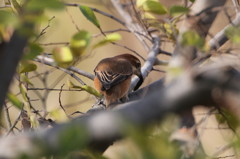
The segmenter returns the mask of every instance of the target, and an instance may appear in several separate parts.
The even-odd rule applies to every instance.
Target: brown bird
[[[131,82],[131,78],[133,74],[137,75],[139,78],[139,80],[137,84],[134,89],[135,90],[139,88],[143,81],[143,78],[141,72],[141,65],[140,60],[136,57],[132,55],[128,54],[124,54],[116,56],[110,58],[106,58],[100,61],[94,70],[95,74],[94,83],[95,87],[98,91],[104,95],[106,101],[106,105],[107,107],[113,104],[118,102],[119,99],[127,98],[127,94],[130,87]]]

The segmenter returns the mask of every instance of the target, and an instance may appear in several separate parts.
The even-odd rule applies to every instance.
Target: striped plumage
[[[106,104],[108,106],[113,103],[117,102],[120,98],[122,98],[126,96],[129,88],[130,87],[131,79],[132,75],[135,74],[139,76],[141,83],[137,85],[140,86],[142,82],[142,78],[140,69],[141,65],[139,59],[132,55],[128,54],[123,54],[121,55],[110,58],[106,58],[100,61],[94,70],[95,74],[94,85],[95,83],[95,88],[105,96]]]

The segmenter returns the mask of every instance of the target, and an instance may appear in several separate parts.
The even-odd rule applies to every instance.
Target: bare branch
[[[165,87],[154,92],[150,95],[138,101],[127,103],[121,106],[118,106],[116,110],[97,113],[74,120],[67,124],[62,124],[46,131],[41,132],[40,134],[36,132],[8,138],[4,138],[0,140],[0,157],[6,157],[6,158],[15,156],[21,153],[35,157],[45,154],[50,154],[60,152],[56,150],[62,150],[63,146],[66,152],[72,151],[77,149],[80,150],[92,145],[93,143],[99,145],[112,143],[115,140],[125,136],[128,131],[125,124],[128,123],[128,127],[132,124],[146,128],[147,125],[160,120],[169,113],[176,112],[180,112],[191,108],[196,105],[203,105],[210,106],[216,103],[215,100],[214,95],[212,95],[213,90],[217,88],[223,92],[229,91],[234,92],[240,92],[239,82],[240,78],[239,73],[226,66],[222,66],[220,70],[220,67],[212,68],[207,67],[200,70],[196,68],[198,70],[193,70],[184,74],[176,80],[170,83]],[[24,135],[24,137],[26,144],[24,144],[25,150],[20,146],[13,146],[16,148],[11,150],[8,146],[18,145]],[[65,141],[64,144],[61,144],[65,136],[69,136],[69,133],[73,133],[74,137]],[[75,146],[72,146],[65,148],[67,144]],[[32,153],[34,149],[39,153]],[[5,149],[9,149],[6,153]]]
[[[96,8],[90,7],[88,8],[90,8],[95,12],[96,12],[102,15],[112,19],[116,21],[124,26],[125,26],[125,23],[119,19],[112,15],[108,13],[102,11]],[[76,4],[65,3],[66,6],[74,7],[78,7],[82,5]]]
[[[62,90],[64,86],[64,83],[61,87],[59,94],[59,104],[61,108],[64,112],[66,116],[68,116],[65,109],[62,104],[61,99]]]
[[[72,71],[79,74],[89,78],[92,79],[93,79],[94,76],[89,73],[82,71],[72,66],[67,69],[56,66],[56,63],[55,65],[54,60],[48,57],[40,56],[39,56],[34,60],[40,63],[42,63],[48,65],[52,67],[54,67],[62,71],[63,71],[68,74],[74,78],[80,83],[84,85],[86,84],[78,77],[73,73],[70,71]]]
[[[149,52],[149,47],[147,43],[146,43],[144,38],[143,40],[143,37],[138,34],[136,34],[136,31],[141,33],[142,34],[146,36],[148,35],[146,31],[146,30],[143,29],[138,23],[134,22],[134,21],[130,15],[124,10],[124,6],[121,4],[120,0],[111,0],[112,3],[115,8],[120,15],[124,20],[126,24],[125,25],[131,32],[135,34],[135,35],[145,48],[147,52],[148,50]]]
[[[17,117],[17,118],[8,131],[6,135],[7,136],[11,133],[16,126],[17,124],[20,120],[21,114],[22,114],[22,110],[21,110],[18,116]]]
[[[232,21],[232,24],[227,25],[227,26],[215,35],[208,43],[208,46],[209,44],[211,50],[216,50],[221,47],[224,43],[228,41],[228,39],[225,33],[226,30],[233,26],[236,26],[240,24],[240,14],[237,14],[236,18]]]
[[[131,31],[127,29],[119,28],[120,29],[110,30],[104,31],[104,33],[111,33],[123,31],[123,32],[127,32],[131,33]],[[149,40],[150,41],[152,40],[147,36],[137,31],[135,31],[135,33],[140,35]],[[93,37],[97,37],[103,34],[95,34],[97,35],[93,35]]]
[[[234,4],[236,14],[238,14],[240,10],[239,6],[240,7],[239,5],[239,1],[237,0],[232,0],[233,6]]]
[[[47,26],[43,28],[39,34],[34,41],[35,42],[39,40],[39,38],[45,34],[47,29],[50,27],[50,24],[53,19],[55,19],[55,16],[54,16],[48,20],[48,22]]]
[[[74,90],[68,89],[60,89],[46,88],[29,88],[27,89],[31,91],[32,90],[41,90],[54,91],[70,91],[68,92],[75,91],[83,91],[79,89],[80,90],[76,89],[72,89]]]
[[[154,65],[157,58],[157,56],[159,53],[160,42],[160,38],[159,37],[155,37],[153,40],[153,44],[152,48],[148,54],[147,60],[145,62],[141,69],[141,71],[144,79],[145,78],[146,78],[149,73],[150,73],[153,68]],[[136,85],[139,79],[136,77],[132,79],[131,88],[130,90],[132,90]]]

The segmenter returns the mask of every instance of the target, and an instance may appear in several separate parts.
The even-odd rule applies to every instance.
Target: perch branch
[[[40,132],[38,131],[21,134],[23,135],[12,136],[0,139],[0,158],[13,158],[23,153],[34,158],[47,154],[54,155],[65,155],[68,151],[80,150],[92,145],[98,145],[109,144],[118,139],[127,135],[129,126],[137,125],[144,128],[148,125],[160,120],[169,113],[176,112],[180,112],[191,108],[196,105],[202,105],[211,106],[217,103],[212,91],[217,89],[222,92],[230,91],[237,94],[240,90],[239,82],[240,78],[239,73],[234,68],[227,66],[213,68],[207,67],[201,69],[197,68],[185,73],[174,81],[169,83],[167,86],[157,90],[147,97],[137,101],[127,103],[114,110],[96,113],[93,115],[87,115],[67,123],[56,126],[51,129]],[[126,127],[126,123],[128,123],[128,127]],[[64,137],[67,137],[65,141]]]
[[[154,39],[153,37],[153,45],[149,53],[148,54],[147,60],[145,62],[142,68],[141,69],[142,74],[143,78],[146,78],[147,76],[153,68],[154,65],[157,59],[157,55],[159,54],[160,40],[160,38],[159,37],[155,37]],[[133,77],[131,84],[131,89],[129,90],[132,90],[136,85],[139,79],[136,76],[134,79]]]

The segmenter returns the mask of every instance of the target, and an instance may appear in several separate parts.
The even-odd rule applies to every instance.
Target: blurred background
[[[51,53],[56,46],[62,46],[69,42],[72,36],[80,30],[86,30],[91,33],[92,37],[91,45],[93,45],[103,38],[103,36],[97,27],[96,27],[83,16],[78,7],[67,7],[62,11],[46,11],[47,18],[52,20],[37,27],[40,31],[49,25],[45,34],[38,39],[38,41],[44,48],[44,52]],[[37,99],[31,102],[37,110],[41,110],[44,106],[49,113],[47,117],[58,122],[64,122],[69,119],[67,116],[75,117],[80,112],[85,113],[97,100],[95,97],[83,91],[62,91],[61,96],[61,102],[67,112],[64,112],[60,106],[59,99],[60,92],[58,91],[37,90],[28,92],[30,99]],[[211,155],[223,146],[227,144],[228,140],[234,137],[229,129],[219,129],[219,126],[214,115],[209,115],[199,128],[200,136],[205,152]],[[42,64],[36,63],[38,67],[37,71],[28,75],[35,88],[44,88],[61,89],[62,85],[64,89],[68,89],[68,82],[69,80],[75,84],[79,83],[63,72]],[[92,74],[97,63],[102,59],[124,53],[133,53],[125,48],[113,44],[109,44],[92,50],[88,49],[76,67]],[[105,155],[110,158],[116,159],[124,153],[126,155],[130,158],[140,158],[137,155],[139,150],[130,140],[126,139],[126,140],[117,142],[105,152]],[[127,47],[137,52],[146,58],[147,53],[141,43],[133,34],[126,32],[118,32],[122,35],[122,39],[118,43]],[[120,18],[114,10],[107,0],[67,0],[66,3],[77,3],[96,8]],[[100,14],[96,13],[97,18],[99,21],[103,31],[113,30],[123,28],[120,24],[109,18]],[[218,16],[211,29],[209,38],[216,33],[229,23],[229,19],[223,10]],[[143,86],[147,85],[163,77],[167,68],[166,66],[159,66],[155,68],[164,72],[152,71],[144,82]],[[205,117],[209,110],[205,108],[199,107],[194,110],[196,121],[198,121]],[[161,43],[161,49],[169,52],[173,52],[174,44],[167,42]],[[161,0],[162,3],[169,7],[173,5],[182,4],[182,1],[178,0]],[[18,110],[12,107],[10,112],[11,117],[13,120],[17,118]],[[88,85],[93,86],[93,81],[81,76],[78,76]],[[11,90],[17,94],[19,91],[17,86],[13,84]],[[44,104],[38,100],[40,96],[46,97]],[[224,153],[227,155],[235,153],[230,149]],[[168,60],[167,56],[162,55],[158,57],[164,60]],[[222,50],[227,49],[230,44],[225,44],[222,48]],[[40,78],[36,77],[38,73],[44,75]],[[229,0],[225,6],[231,5],[231,1]],[[226,10],[231,14],[232,14],[231,10]],[[233,156],[228,159],[236,158]],[[231,46],[232,47],[239,47],[237,46]]]

